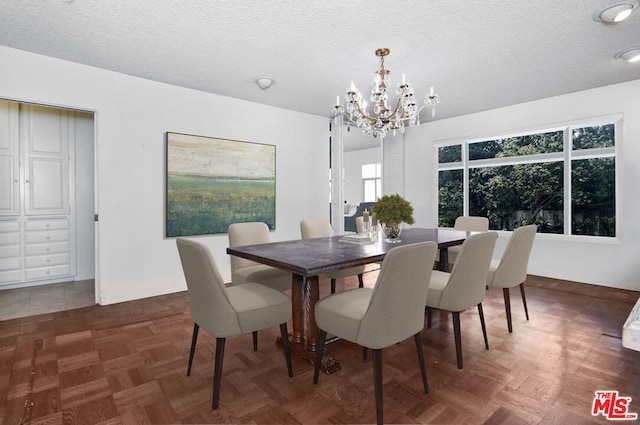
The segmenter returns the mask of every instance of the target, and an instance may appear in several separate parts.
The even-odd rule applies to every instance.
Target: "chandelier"
[[[412,86],[406,79],[403,73],[401,82],[397,84],[396,92],[398,98],[392,110],[389,106],[386,77],[391,72],[384,67],[384,59],[391,51],[387,48],[379,48],[375,53],[380,59],[380,69],[375,72],[370,95],[370,99],[373,104],[373,115],[367,111],[367,102],[362,100],[362,96],[352,81],[351,86],[345,97],[345,108],[340,103],[340,96],[337,97],[333,112],[334,116],[343,115],[352,123],[362,129],[363,134],[384,138],[390,130],[395,135],[397,130],[404,134],[405,126],[413,126],[421,124],[419,116],[423,108],[431,108],[432,117],[435,116],[435,106],[440,100],[439,96],[435,93],[432,85],[424,101],[424,105],[418,107]]]

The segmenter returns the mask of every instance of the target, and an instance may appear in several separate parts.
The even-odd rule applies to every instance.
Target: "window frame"
[[[559,234],[551,233],[542,233],[545,237],[584,240],[604,242],[612,241],[620,242],[620,233],[622,218],[622,163],[620,159],[623,146],[623,114],[611,114],[568,121],[562,123],[534,126],[524,129],[434,141],[435,159],[435,193],[437,198],[439,191],[439,172],[449,170],[463,170],[463,215],[469,215],[469,170],[476,168],[547,162],[563,162],[563,232]],[[606,158],[611,156],[615,161],[615,236],[601,236],[572,234],[572,221],[571,217],[572,195],[571,179],[572,161],[593,158]],[[468,158],[469,144],[550,132],[563,131],[563,150],[559,152],[497,158],[472,160]],[[573,150],[573,130],[580,128],[607,125],[614,125],[614,146],[602,148],[594,148]],[[439,163],[439,147],[461,145],[461,162]],[[439,219],[438,198],[436,201],[436,220]]]

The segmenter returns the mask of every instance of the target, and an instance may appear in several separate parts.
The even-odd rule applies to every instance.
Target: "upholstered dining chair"
[[[492,260],[490,265],[486,283],[488,287],[493,287],[502,288],[505,306],[505,310],[507,319],[508,331],[512,333],[512,318],[509,292],[511,287],[519,286],[524,307],[526,319],[529,320],[524,285],[526,279],[528,263],[537,230],[537,225],[527,225],[515,229],[510,238],[500,260]]]
[[[431,326],[431,316],[433,308],[452,312],[457,364],[459,369],[463,368],[460,325],[460,312],[477,305],[486,349],[489,348],[482,306],[486,291],[486,278],[497,238],[497,232],[484,232],[471,235],[465,240],[461,247],[460,253],[451,273],[434,270],[432,274],[426,300],[428,328]]]
[[[191,346],[186,376],[190,375],[200,325],[209,333],[216,336],[216,347],[213,386],[212,409],[218,409],[225,344],[226,338],[252,332],[254,337],[254,350],[256,350],[257,332],[279,324],[288,373],[291,378],[293,374],[288,342],[287,321],[291,315],[291,300],[289,296],[279,291],[257,283],[245,283],[241,285],[226,287],[216,264],[208,248],[203,244],[179,237],[176,241],[183,270],[187,283],[191,314],[194,324]]]
[[[487,217],[475,216],[458,216],[454,223],[454,230],[458,230],[480,232],[487,232],[489,229],[489,221]],[[448,269],[450,271],[460,251],[461,246],[448,247]]]
[[[283,291],[291,289],[292,281],[292,277],[291,273],[236,256],[230,256],[231,274],[232,284],[237,285],[249,282],[257,282],[278,290]],[[229,246],[233,247],[238,246],[250,245],[267,243],[271,242],[268,226],[264,223],[260,222],[246,222],[244,223],[233,223],[228,228],[228,232]]]
[[[327,333],[358,344],[373,351],[373,367],[377,424],[383,424],[382,375],[382,349],[414,336],[424,389],[428,394],[428,384],[424,362],[421,333],[424,327],[424,299],[427,295],[428,284],[437,250],[437,244],[431,241],[392,248],[385,256],[374,288],[356,288],[325,297],[315,305],[315,318],[320,330],[313,382],[317,384]]]
[[[329,221],[322,219],[305,219],[300,221],[300,229],[302,239],[306,239],[324,237],[329,237],[333,236],[333,230]],[[331,294],[334,294],[336,289],[336,279],[357,275],[359,283],[359,288],[363,288],[363,275],[365,266],[359,266],[357,267],[334,271],[322,274],[318,277],[324,277],[330,279],[331,290]]]

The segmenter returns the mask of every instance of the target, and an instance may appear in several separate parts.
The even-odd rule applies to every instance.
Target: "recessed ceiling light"
[[[615,57],[618,58],[625,60],[631,63],[633,63],[640,62],[640,48],[632,48],[623,51],[616,54]]]
[[[628,0],[621,2],[615,3],[597,12],[593,15],[593,19],[598,22],[617,23],[629,17],[629,16],[640,4],[637,0]]]
[[[268,78],[259,78],[255,80],[256,84],[262,89],[267,89],[272,85],[274,81],[272,79]]]

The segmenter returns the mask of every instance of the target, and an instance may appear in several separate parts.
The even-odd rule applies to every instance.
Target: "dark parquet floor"
[[[159,424],[188,423],[299,424],[358,424],[375,422],[371,359],[363,362],[360,348],[343,340],[329,346],[343,369],[331,375],[321,375],[319,385],[312,385],[312,366],[299,358],[293,358],[294,378],[288,378],[282,352],[274,341],[280,331],[276,328],[261,332],[258,352],[251,351],[251,335],[228,338],[219,410],[210,410],[215,338],[201,331],[191,377],[185,376],[192,326],[186,293],[178,293],[114,305],[91,307],[0,322],[0,421],[4,424]],[[632,399],[629,411],[640,413],[640,353],[621,347],[621,327],[640,293],[541,278],[530,276],[526,285],[531,320],[526,322],[518,290],[512,292],[514,331],[508,334],[501,290],[489,289],[484,305],[491,349],[485,351],[476,309],[461,314],[464,370],[457,370],[451,316],[435,313],[433,327],[422,332],[431,393],[423,394],[413,338],[383,350],[384,413],[387,423],[458,424],[600,424],[609,422],[601,415],[593,417],[591,411],[595,390],[614,390]],[[357,286],[356,278],[337,283],[339,290]],[[366,273],[366,285],[374,284],[376,271]],[[321,294],[328,293],[328,285],[322,285]]]

